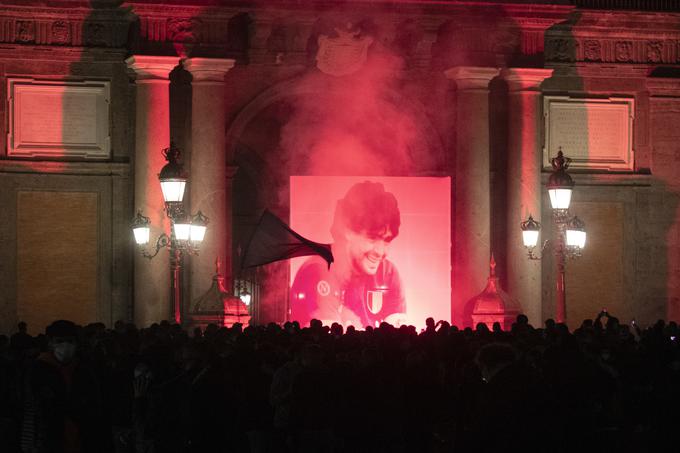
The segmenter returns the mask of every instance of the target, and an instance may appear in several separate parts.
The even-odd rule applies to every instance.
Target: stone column
[[[503,70],[502,75],[509,85],[509,114],[507,160],[507,247],[506,251],[508,284],[507,290],[511,297],[519,302],[524,312],[535,327],[542,326],[542,285],[541,262],[528,260],[523,244],[520,224],[531,214],[536,221],[541,221],[541,201],[543,188],[541,184],[542,160],[542,146],[541,135],[543,118],[542,114],[540,84],[552,75],[553,69],[535,69],[512,68]],[[541,235],[544,240],[546,228],[544,227]],[[550,216],[545,221],[551,221]]]
[[[223,271],[227,287],[231,287],[231,216],[227,217],[227,204],[231,202],[231,197],[227,198],[227,174],[225,142],[226,113],[225,90],[225,75],[234,65],[234,59],[191,58],[183,61],[183,67],[192,74],[192,114],[191,135],[190,198],[191,213],[195,214],[199,210],[209,218],[209,224],[199,255],[191,257],[189,299],[185,305],[185,310],[190,310],[194,301],[210,287],[215,270],[215,259],[219,257],[224,264]]]
[[[225,181],[225,197],[226,201],[225,210],[225,226],[224,233],[226,248],[223,270],[223,274],[229,283],[233,283],[233,279],[239,276],[237,271],[235,276],[233,268],[234,259],[233,254],[233,249],[234,245],[233,240],[233,183],[238,167],[236,166],[226,166],[224,177]]]
[[[445,72],[447,78],[455,82],[457,86],[456,99],[456,140],[453,199],[453,215],[452,224],[454,228],[453,240],[452,279],[452,309],[453,323],[461,325],[463,312],[466,303],[485,288],[487,280],[490,255],[490,165],[489,142],[489,83],[499,72],[497,68],[477,67],[454,67]]]
[[[163,149],[169,147],[170,135],[169,74],[180,60],[176,57],[165,57],[136,55],[128,58],[125,63],[136,73],[136,110],[134,170],[135,197],[134,201],[135,211],[140,210],[151,219],[151,247],[155,244],[155,239],[162,233],[170,233],[170,220],[165,216],[164,205],[158,174],[166,162],[161,153]],[[151,323],[166,319],[172,319],[172,309],[170,295],[170,272],[169,255],[166,250],[161,250],[153,260],[148,260],[137,253],[135,257],[134,270],[134,320],[138,327],[145,327]]]

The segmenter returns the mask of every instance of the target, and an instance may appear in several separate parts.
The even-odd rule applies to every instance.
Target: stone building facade
[[[560,147],[573,158],[573,211],[586,221],[589,237],[583,257],[567,264],[568,318],[572,323],[606,309],[628,322],[632,317],[643,323],[680,318],[680,127],[680,10],[668,1],[426,1],[264,2],[250,4],[220,0],[151,1],[81,0],[0,0],[0,129],[0,249],[0,332],[9,332],[21,318],[37,331],[56,316],[81,322],[133,320],[141,326],[171,317],[169,257],[163,253],[150,262],[135,253],[129,222],[138,208],[153,220],[155,236],[167,227],[157,175],[164,163],[160,152],[172,140],[181,148],[191,179],[187,200],[191,213],[201,209],[212,221],[201,255],[185,260],[184,299],[195,300],[210,285],[215,257],[224,259],[226,281],[239,277],[239,255],[264,207],[288,218],[288,176],[310,174],[368,174],[362,163],[331,154],[308,154],[321,139],[313,134],[319,125],[351,131],[351,118],[361,125],[358,135],[383,176],[451,176],[451,310],[453,323],[463,323],[466,302],[485,287],[490,253],[495,253],[501,285],[537,325],[555,314],[554,261],[547,250],[543,261],[527,261],[518,224],[529,214],[542,221],[545,238],[550,234],[550,206],[544,186],[549,172],[548,158]],[[287,266],[276,264],[247,275],[260,285],[253,318],[261,322],[286,320]],[[398,112],[409,120],[409,135],[388,114],[375,116],[375,111]],[[371,143],[371,132],[400,137],[400,143]],[[318,118],[318,123],[306,124],[299,112]],[[372,109],[356,108],[368,98]]]

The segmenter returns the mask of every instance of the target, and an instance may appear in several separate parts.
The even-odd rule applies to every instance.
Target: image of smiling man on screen
[[[365,181],[353,185],[342,199],[338,200],[335,210],[331,232],[333,239],[332,250],[335,260],[329,270],[325,261],[317,257],[310,258],[298,270],[291,288],[291,320],[297,320],[303,326],[308,324],[311,319],[316,318],[327,324],[335,322],[360,328],[370,325],[377,326],[382,320],[398,326],[405,321],[405,298],[400,277],[394,264],[386,258],[391,242],[398,236],[401,220],[397,201],[393,194],[386,191],[381,183]]]

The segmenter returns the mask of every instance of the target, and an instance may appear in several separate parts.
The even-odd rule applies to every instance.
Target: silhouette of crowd
[[[212,325],[189,332],[166,321],[143,329],[118,321],[111,330],[99,323],[80,327],[68,321],[54,321],[42,335],[30,336],[22,322],[11,336],[0,335],[0,450],[7,453],[82,452],[178,453],[183,452],[367,452],[575,451],[595,449],[644,452],[656,450],[673,436],[680,400],[680,333],[676,324],[660,321],[646,328],[622,324],[604,311],[570,333],[566,325],[549,320],[540,328],[533,328],[521,314],[507,333],[499,325],[462,329],[429,318],[425,330],[386,324],[361,331],[335,324],[326,327],[315,319],[305,329],[294,323],[229,328]]]

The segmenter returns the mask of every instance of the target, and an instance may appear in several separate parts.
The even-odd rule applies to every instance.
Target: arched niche
[[[441,136],[430,121],[423,105],[417,100],[403,95],[394,88],[381,88],[379,99],[374,101],[365,118],[358,118],[356,123],[358,130],[365,121],[371,123],[363,132],[352,128],[352,113],[338,115],[336,110],[324,121],[325,109],[351,109],[357,106],[343,105],[343,95],[352,85],[351,79],[344,80],[317,72],[280,83],[262,92],[240,111],[227,131],[227,161],[238,168],[233,184],[233,251],[235,270],[240,266],[240,252],[244,249],[262,211],[266,208],[274,212],[287,222],[289,215],[289,178],[293,175],[361,175],[414,176],[439,174],[443,172],[445,159]],[[288,272],[287,263],[267,265],[256,273],[263,286],[262,297],[257,318],[259,322],[283,321],[286,317]],[[336,116],[347,123],[339,126],[338,137],[347,134],[349,147],[359,144],[368,149],[371,161],[364,166],[352,167],[355,157],[340,145],[330,152],[324,148],[322,157],[304,148],[316,146],[314,139],[314,128],[330,128]],[[399,126],[388,122],[403,116],[409,128],[408,142],[399,142],[399,155],[395,157],[391,151],[390,137],[400,134]],[[373,130],[380,136],[378,140],[370,136]],[[305,136],[297,142],[296,131]],[[307,117],[300,118],[300,110],[305,110]],[[315,111],[313,103],[319,101],[319,108]],[[309,165],[315,158],[318,162],[316,166]],[[322,119],[316,122],[317,113]]]

